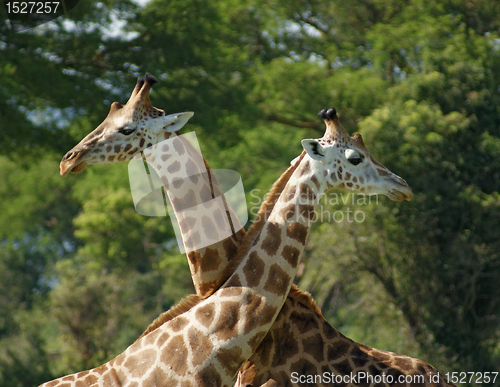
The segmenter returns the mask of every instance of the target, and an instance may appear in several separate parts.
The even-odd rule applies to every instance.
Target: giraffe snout
[[[393,183],[394,187],[390,192],[389,199],[400,201],[405,200],[410,201],[413,197],[413,193],[410,187],[406,181],[402,178],[394,174],[391,178],[391,182]]]
[[[87,164],[86,162],[82,160],[82,151],[77,151],[71,150],[65,154],[61,161],[60,166],[60,175],[65,177],[68,173],[72,172],[76,173],[80,172],[84,170]]]

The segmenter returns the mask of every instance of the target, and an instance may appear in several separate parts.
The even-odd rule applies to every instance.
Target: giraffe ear
[[[180,130],[194,114],[194,112],[184,112],[182,113],[176,113],[165,116],[159,117],[163,122],[163,126],[166,131],[172,133]]]
[[[303,146],[305,150],[308,154],[313,160],[320,161],[324,158],[325,152],[325,148],[320,144],[318,140],[312,139],[305,139],[301,141]]]

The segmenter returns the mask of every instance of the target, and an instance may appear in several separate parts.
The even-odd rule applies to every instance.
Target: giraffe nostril
[[[63,158],[63,159],[61,160],[66,161],[73,159],[77,154],[77,152],[69,151],[71,152],[66,153]]]

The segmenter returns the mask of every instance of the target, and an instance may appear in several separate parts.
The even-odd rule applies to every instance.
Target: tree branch
[[[268,121],[273,121],[292,126],[300,128],[305,128],[312,129],[321,133],[322,135],[324,132],[324,127],[321,121],[308,122],[306,121],[300,122],[289,120],[272,114],[267,116]]]

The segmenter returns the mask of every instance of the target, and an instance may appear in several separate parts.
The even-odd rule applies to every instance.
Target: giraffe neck
[[[232,210],[227,204],[212,171],[197,148],[188,141],[185,136],[177,136],[174,133],[168,141],[158,145],[151,151],[144,152],[145,158],[155,169],[163,184],[179,226],[183,244],[188,256],[188,261],[193,281],[197,294],[203,297],[208,296],[223,283],[225,279],[223,275],[231,257],[235,255],[240,242],[244,234],[242,226]]]
[[[70,386],[76,386],[77,381],[91,380],[96,385],[112,382],[124,384],[136,380],[139,387],[158,380],[164,381],[157,385],[180,386],[184,383],[201,386],[217,385],[231,386],[237,372],[256,349],[272,325],[286,298],[296,272],[300,256],[305,244],[316,199],[319,189],[306,183],[312,177],[309,163],[303,161],[292,169],[293,175],[286,173],[286,185],[278,199],[274,204],[266,221],[260,225],[260,232],[247,235],[240,249],[242,255],[235,271],[224,285],[209,297],[199,302],[184,313],[170,320],[139,339],[120,355],[102,366],[92,370],[58,379],[57,383],[44,386],[56,386],[64,380],[71,382]]]
[[[206,301],[213,301],[206,305],[193,308],[206,311],[211,314],[218,310],[219,317],[210,322],[210,328],[207,333],[218,349],[218,352],[228,354],[227,359],[231,359],[230,364],[218,363],[214,357],[208,364],[216,365],[220,373],[231,379],[248,358],[252,355],[272,325],[291,288],[301,254],[304,248],[319,195],[325,187],[315,177],[307,158],[302,160],[291,176],[287,178],[286,185],[257,235],[248,234],[241,248],[242,259],[234,258],[238,265],[226,283]]]

